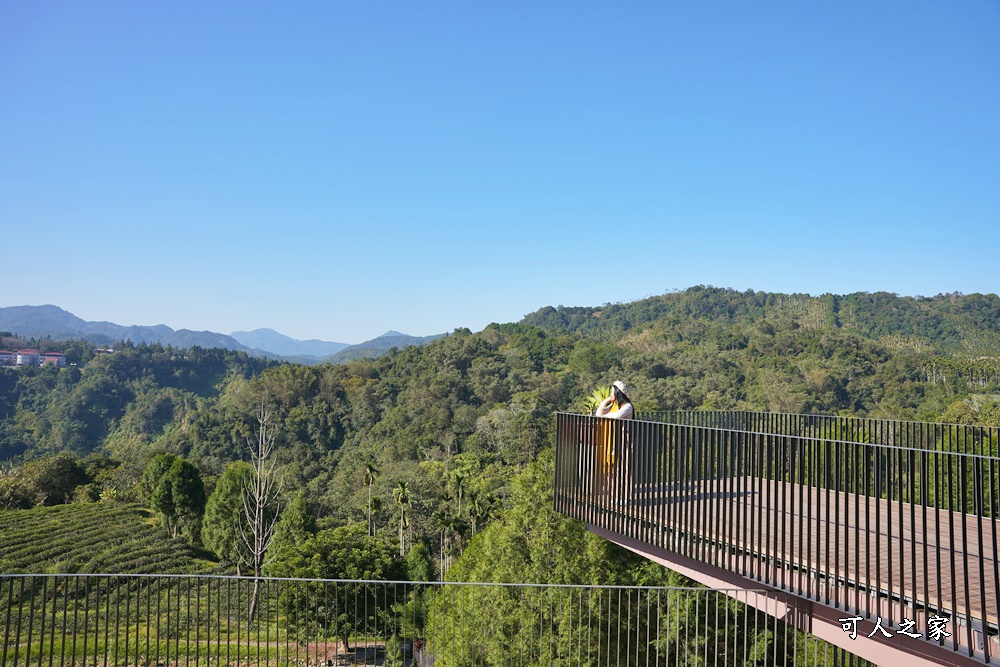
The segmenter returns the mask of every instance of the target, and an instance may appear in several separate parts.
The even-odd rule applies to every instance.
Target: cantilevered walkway
[[[1000,460],[997,456],[998,429],[869,419],[735,412],[641,413],[634,422],[565,414],[557,415],[556,510],[586,522],[592,531],[710,586],[768,590],[756,606],[797,623],[804,629],[877,664],[995,664],[1000,661],[998,531],[1000,496]]]

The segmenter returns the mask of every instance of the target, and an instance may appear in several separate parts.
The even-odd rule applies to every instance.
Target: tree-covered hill
[[[111,487],[124,498],[139,499],[136,489],[145,466],[158,451],[186,458],[199,469],[209,495],[229,462],[246,459],[259,405],[269,406],[284,503],[302,490],[325,528],[363,521],[389,541],[426,539],[439,563],[462,551],[477,526],[481,528],[509,506],[510,479],[551,446],[554,411],[579,410],[584,396],[618,378],[626,382],[638,409],[738,409],[859,415],[1000,424],[1000,303],[995,295],[952,295],[922,299],[880,294],[812,297],[698,287],[631,303],[592,308],[545,308],[517,323],[493,324],[477,334],[464,329],[428,343],[338,365],[306,366],[268,362],[221,350],[120,346],[114,355],[98,355],[79,368],[0,369],[0,455],[13,470],[0,480],[0,502],[13,506],[62,502],[82,495],[72,488],[43,489],[37,471],[61,451],[79,457],[83,476],[66,484],[90,488],[85,499]],[[404,483],[409,501],[404,508],[397,498]]]
[[[0,367],[0,459],[21,455],[30,457],[67,452],[83,456],[107,445],[107,439],[116,429],[135,420],[141,421],[144,433],[158,433],[204,401],[218,395],[234,379],[256,375],[273,363],[228,350],[192,348],[184,350],[170,347],[120,344],[114,353],[93,356],[84,368],[26,367]]]
[[[728,324],[747,324],[769,319],[780,326],[853,330],[868,338],[878,340],[888,337],[903,337],[930,349],[945,351],[963,350],[995,355],[1000,353],[1000,297],[992,294],[945,294],[932,297],[907,297],[883,292],[857,293],[841,296],[829,294],[816,297],[803,294],[779,294],[700,286],[624,304],[610,304],[599,307],[545,307],[525,317],[524,322],[554,332],[613,338],[624,332],[656,323],[668,326],[681,326],[685,320],[705,320]]]

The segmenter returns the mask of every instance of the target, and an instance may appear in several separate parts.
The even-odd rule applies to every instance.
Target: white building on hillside
[[[39,352],[35,349],[22,349],[17,351],[16,356],[16,365],[20,366],[37,365],[39,364]]]

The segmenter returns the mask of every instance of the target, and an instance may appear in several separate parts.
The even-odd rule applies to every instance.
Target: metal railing
[[[640,420],[774,434],[803,436],[843,441],[996,456],[1000,439],[1000,428],[994,427],[860,417],[738,411],[687,410],[683,411],[650,411],[637,413],[636,418]]]
[[[743,604],[757,591],[678,588],[317,580],[261,578],[257,604],[252,606],[253,578],[182,575],[68,575],[0,575],[0,638],[0,666],[255,665],[408,665],[445,667],[471,665],[558,665],[571,666],[845,664],[847,653],[795,629],[796,618],[781,622]]]
[[[989,662],[1000,652],[997,640],[1000,592],[1000,571],[997,556],[1000,491],[1000,458],[979,453],[873,443],[785,433],[765,419],[739,422],[736,415],[710,417],[726,427],[633,420],[622,421],[568,414],[557,415],[555,502],[556,510],[628,538],[711,565],[867,620],[899,628],[912,621],[908,640],[930,640]]]

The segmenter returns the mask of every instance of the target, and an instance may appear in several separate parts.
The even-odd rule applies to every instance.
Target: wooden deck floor
[[[985,621],[991,635],[997,628],[1000,575],[997,546],[1000,524],[995,520],[899,502],[750,477],[679,483],[658,488],[639,486],[624,505],[613,494],[599,497],[584,511],[592,517],[609,521],[608,529],[621,531],[655,546],[682,553],[754,579],[836,607],[856,609],[900,623],[903,619],[923,621],[915,631],[925,633],[927,616],[938,613],[953,619],[948,631],[966,632],[965,626],[981,630]]]

